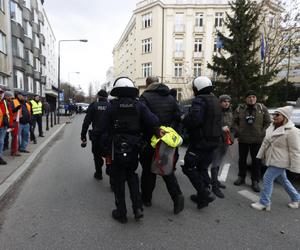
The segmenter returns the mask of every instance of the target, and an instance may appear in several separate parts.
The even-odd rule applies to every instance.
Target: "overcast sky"
[[[80,86],[87,92],[89,82],[97,81],[104,82],[106,78],[106,72],[109,67],[113,65],[112,49],[117,42],[125,28],[131,17],[136,4],[140,0],[112,0],[108,1],[102,0],[70,0],[66,1],[58,0],[45,0],[44,7],[57,40],[72,39],[88,39],[88,43],[70,42],[61,43],[61,79],[67,81],[69,77],[73,85]],[[69,73],[71,72],[80,72],[80,74]]]

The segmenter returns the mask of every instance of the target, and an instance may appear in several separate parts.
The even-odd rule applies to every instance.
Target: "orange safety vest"
[[[17,118],[18,115],[20,119],[22,116],[22,108],[18,110],[18,112],[14,113],[14,120],[18,119]],[[16,99],[13,99],[13,101],[14,107],[18,107],[17,106],[21,105],[18,99],[14,98]],[[30,105],[26,102],[26,106],[29,113],[31,116],[31,109]]]

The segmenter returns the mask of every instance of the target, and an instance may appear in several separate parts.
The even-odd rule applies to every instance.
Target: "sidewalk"
[[[4,151],[3,156],[3,160],[7,161],[7,165],[0,165],[0,201],[9,191],[23,176],[26,172],[33,164],[36,159],[43,153],[43,149],[52,141],[53,141],[58,133],[65,127],[66,123],[70,121],[70,117],[62,116],[60,118],[60,124],[53,125],[51,128],[49,121],[49,129],[50,130],[46,131],[46,119],[47,118],[43,117],[43,130],[45,137],[37,137],[37,145],[30,142],[27,148],[31,153],[20,153],[23,155],[19,157],[13,157],[10,155],[11,151],[10,148]],[[35,130],[35,135],[38,135],[38,126]],[[10,139],[11,142],[11,136]]]

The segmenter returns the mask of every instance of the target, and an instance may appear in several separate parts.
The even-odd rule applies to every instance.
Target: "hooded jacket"
[[[170,91],[168,87],[164,84],[160,83],[153,83],[149,85],[139,99],[159,118],[160,125],[169,126],[173,127],[177,125],[178,122],[180,122],[180,110],[178,105],[174,97],[170,95]]]
[[[285,168],[291,171],[296,173],[300,173],[300,130],[296,128],[293,122],[289,121],[286,124],[275,129],[274,125],[272,123],[266,131],[266,135],[262,143],[262,145],[256,157],[263,161],[266,166],[272,166],[280,168]]]

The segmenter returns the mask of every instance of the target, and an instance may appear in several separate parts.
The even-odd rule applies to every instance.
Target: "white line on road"
[[[222,168],[221,174],[218,178],[219,181],[226,182],[227,177],[229,172],[230,166],[230,164],[228,163],[226,164],[224,164],[224,166]]]
[[[254,202],[258,202],[259,200],[259,196],[254,194],[254,193],[251,192],[247,190],[242,190],[238,192],[239,194],[250,200]]]

